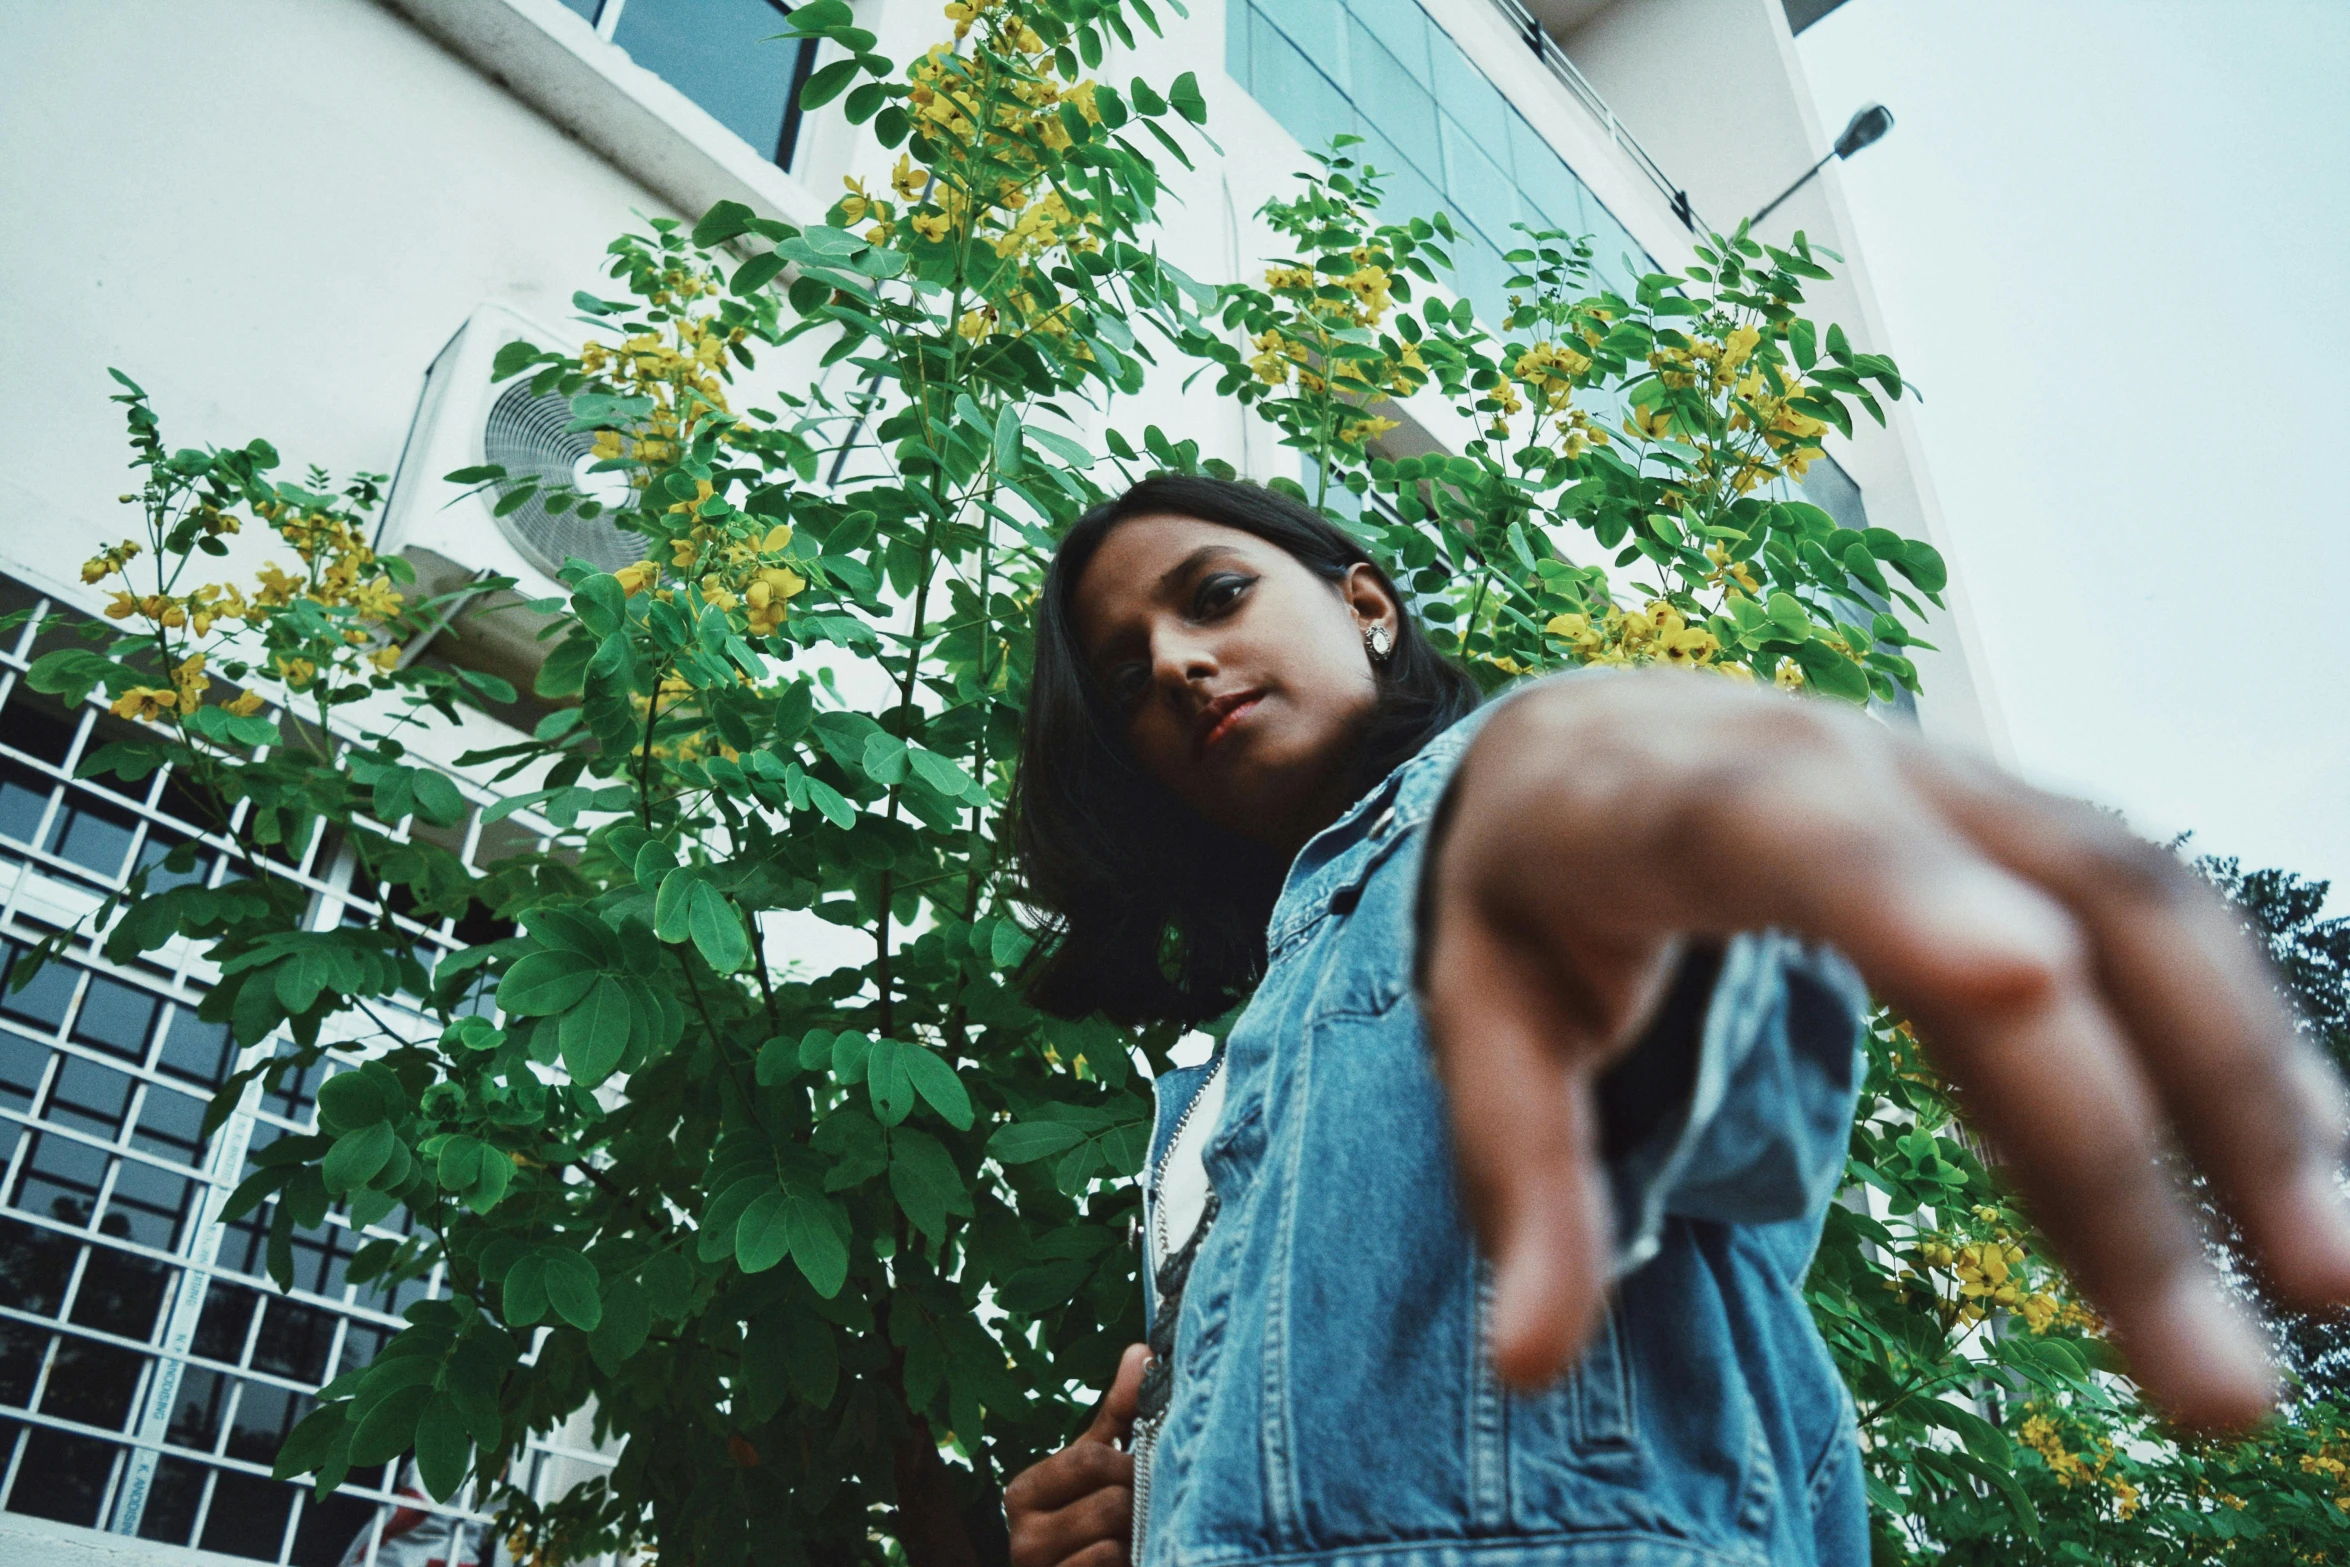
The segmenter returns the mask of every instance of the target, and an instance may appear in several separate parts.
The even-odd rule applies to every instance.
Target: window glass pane
[[[562,4],[592,24],[596,21],[602,0],[561,0]]]
[[[0,1013],[45,1034],[53,1034],[63,1020],[71,1002],[76,980],[76,970],[64,963],[50,962],[21,990],[14,989],[15,965],[25,959],[26,948],[12,945],[7,963],[0,964]]]
[[[164,1041],[158,1063],[160,1069],[208,1087],[215,1087],[225,1079],[233,1046],[227,1024],[202,1022],[191,1007],[182,1006],[175,1011]]]
[[[144,1060],[148,1037],[161,1004],[151,993],[94,973],[89,981],[72,1035],[77,1042],[89,1044],[134,1061]]]
[[[1381,173],[1382,213],[1385,221],[1401,222],[1413,217],[1430,218],[1439,210],[1451,212],[1453,205],[1445,200],[1435,184],[1422,174],[1402,152],[1375,130],[1368,130],[1357,156]]]
[[[1457,204],[1455,214],[1466,217],[1496,246],[1507,246],[1515,236],[1510,226],[1517,216],[1516,192],[1508,175],[1479,147],[1449,113],[1441,116],[1446,169],[1446,188]]]
[[[12,759],[0,758],[0,835],[28,845],[36,842],[54,783],[47,775]]]
[[[1356,104],[1362,109],[1366,127],[1378,130],[1424,174],[1433,177],[1441,173],[1441,157],[1436,128],[1436,105],[1420,81],[1358,23],[1350,23]]]
[[[1415,0],[1353,0],[1349,8],[1358,28],[1365,29],[1424,86],[1431,83],[1429,52],[1429,23]],[[1358,101],[1366,101],[1358,64],[1354,82]]]
[[[29,1427],[25,1434],[26,1449],[19,1466],[19,1480],[8,1497],[7,1508],[12,1512],[85,1527],[95,1527],[100,1506],[115,1463],[122,1450],[117,1444],[78,1434],[42,1427]]]
[[[1537,209],[1543,225],[1579,237],[1587,232],[1582,184],[1548,143],[1521,117],[1512,112],[1509,122],[1513,173],[1522,200]],[[1537,221],[1535,212],[1521,214],[1531,223]]]
[[[1431,40],[1434,92],[1441,107],[1493,157],[1507,157],[1507,122],[1511,112],[1500,94],[1450,39],[1439,30]]]
[[[126,810],[78,793],[69,794],[65,806],[54,817],[46,849],[108,880],[122,874],[134,834],[135,817]]]
[[[784,26],[784,9],[766,0],[626,0],[613,38],[636,62],[666,79],[770,160],[778,155],[800,44],[775,38]]]
[[[1281,123],[1307,149],[1321,150],[1335,135],[1355,132],[1357,124],[1349,101],[1326,76],[1314,67],[1304,53],[1259,13],[1255,18],[1251,46],[1253,75],[1260,101],[1274,106]]]
[[[32,691],[20,678],[11,692],[4,712],[0,712],[0,743],[59,767],[65,766],[80,720],[80,712],[68,712],[58,701]]]
[[[1335,77],[1344,77],[1342,12],[1335,0],[1259,0],[1259,9],[1294,44],[1305,51],[1307,58],[1324,62]]]

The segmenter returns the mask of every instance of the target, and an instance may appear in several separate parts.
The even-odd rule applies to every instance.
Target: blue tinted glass
[[[1438,210],[1451,210],[1435,184],[1422,174],[1405,155],[1376,130],[1366,130],[1364,146],[1358,150],[1362,159],[1382,174],[1380,217],[1383,222],[1404,222],[1415,217],[1431,219]]]
[[[785,11],[768,0],[627,0],[613,38],[636,62],[664,78],[756,149],[764,159],[776,156],[781,141],[787,101],[801,45],[773,39],[783,28]]]
[[[1343,79],[1343,14],[1336,0],[1256,0],[1256,7],[1291,41],[1336,78]],[[1262,59],[1254,63],[1262,70]]]
[[[1349,26],[1355,102],[1368,127],[1375,127],[1425,175],[1437,177],[1442,171],[1435,105],[1423,85],[1384,47],[1357,20]]]
[[[1365,29],[1424,85],[1430,84],[1428,21],[1416,0],[1351,0],[1350,11],[1359,29]],[[1359,69],[1353,84],[1359,101],[1364,97],[1364,88]]]
[[[1654,267],[1635,241],[1612,216],[1594,202],[1592,216],[1593,280],[1629,299],[1634,294],[1639,277]]]
[[[1348,100],[1309,60],[1307,56],[1260,13],[1254,13],[1250,60],[1256,95],[1306,150],[1322,150],[1334,135],[1355,132],[1355,118]]]
[[[1516,192],[1508,174],[1487,155],[1448,113],[1442,116],[1442,138],[1445,157],[1446,188],[1457,205],[1455,211],[1479,227],[1493,242],[1506,245],[1515,237],[1510,226],[1517,216]]]
[[[1538,210],[1546,225],[1576,236],[1587,232],[1582,185],[1560,157],[1522,117],[1511,114],[1510,139],[1515,179],[1522,199]],[[1537,221],[1530,212],[1526,221]]]
[[[579,15],[592,24],[597,18],[602,0],[560,0],[566,7]]]
[[[1440,107],[1473,136],[1497,162],[1508,157],[1507,124],[1510,112],[1500,93],[1439,28],[1431,39],[1434,91]]]
[[[1458,295],[1469,299],[1481,318],[1490,323],[1498,323],[1506,313],[1506,280],[1513,273],[1492,245],[1472,231],[1463,230],[1460,240],[1449,251],[1457,265],[1449,282]]]
[[[1251,9],[1239,0],[1235,0],[1225,11],[1226,55],[1227,73],[1254,97],[1255,90],[1250,70],[1249,38]]]

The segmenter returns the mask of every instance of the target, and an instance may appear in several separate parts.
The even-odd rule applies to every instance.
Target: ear
[[[1401,631],[1401,606],[1378,572],[1368,564],[1356,563],[1338,585],[1360,632],[1368,633],[1373,626],[1385,625],[1392,638]]]

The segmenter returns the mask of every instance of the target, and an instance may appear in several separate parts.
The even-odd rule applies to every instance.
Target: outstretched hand
[[[2241,1425],[2266,1412],[2275,1385],[2260,1335],[2221,1290],[2183,1196],[2157,1163],[2165,1144],[2180,1143],[2239,1222],[2280,1295],[2298,1307],[2350,1300],[2350,1220],[2336,1182],[2346,1115],[2335,1075],[2295,1034],[2262,963],[2222,904],[2177,861],[2099,813],[1829,705],[1663,672],[1552,682],[1523,692],[1494,714],[1462,760],[1447,830],[1432,861],[1423,1006],[1449,1096],[1466,1205],[1497,1270],[1492,1342],[1499,1372],[1521,1386],[1548,1380],[1581,1350],[1605,1298],[1610,1222],[1592,1088],[1652,1012],[1686,940],[1777,926],[1834,945],[1911,1021],[2084,1292],[2110,1320],[2141,1387],[2173,1416],[2191,1426]]]
[[[1067,1447],[1023,1471],[1004,1489],[1012,1567],[1127,1567],[1133,1508],[1133,1457],[1123,1449],[1131,1437],[1148,1350],[1140,1343],[1127,1346],[1112,1386],[1105,1393],[1088,1428]]]

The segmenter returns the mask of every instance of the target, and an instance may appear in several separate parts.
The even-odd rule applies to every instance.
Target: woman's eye
[[[1254,580],[1236,573],[1220,573],[1207,578],[1201,582],[1195,596],[1194,619],[1205,619],[1231,606]]]
[[[1114,704],[1121,708],[1129,707],[1141,699],[1148,686],[1149,676],[1146,668],[1139,664],[1129,664],[1112,671],[1107,682],[1109,694]]]

